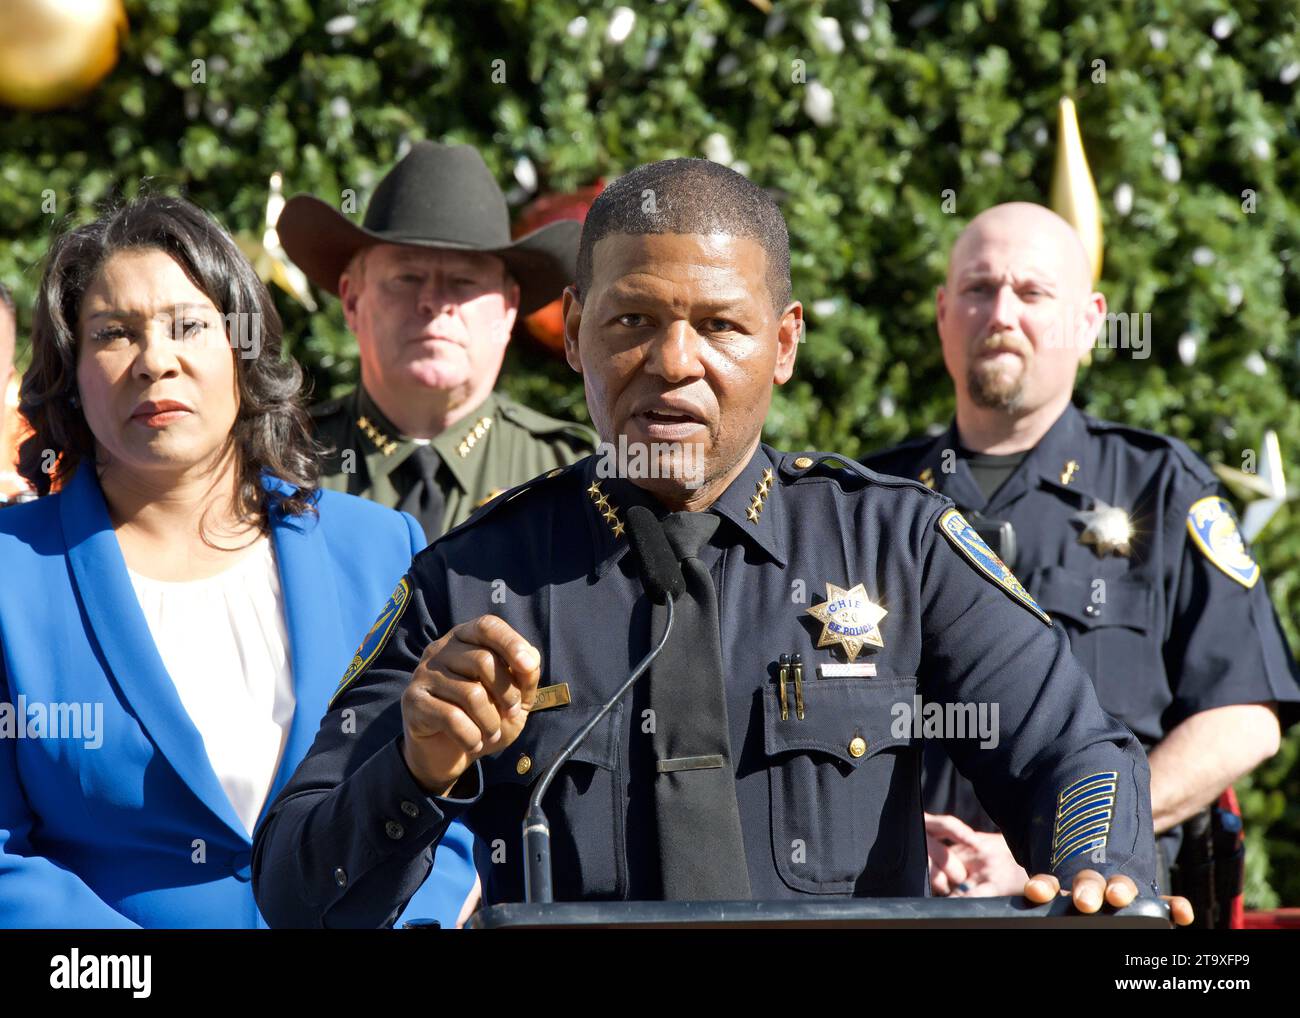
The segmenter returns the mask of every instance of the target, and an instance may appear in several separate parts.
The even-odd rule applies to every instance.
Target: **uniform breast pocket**
[[[600,721],[556,775],[541,802],[550,822],[554,888],[557,900],[617,896],[621,889],[622,802],[617,778],[623,705],[619,703]],[[598,713],[599,707],[575,704],[543,711],[530,716],[520,736],[507,750],[482,760],[488,814],[474,825],[491,853],[491,868],[483,877],[489,884],[489,901],[523,900],[523,871],[519,839],[527,804],[535,786],[572,736]]]
[[[793,703],[783,720],[776,688],[764,689],[764,749],[768,758],[773,856],[779,876],[791,889],[814,894],[872,893],[891,884],[908,856],[908,842],[920,832],[919,765],[910,727],[893,724],[895,703],[911,705],[917,685],[915,677],[884,679],[840,678],[808,681],[804,683],[805,716],[798,720]]]
[[[1049,616],[1060,619],[1070,637],[1072,651],[1092,676],[1101,703],[1108,712],[1122,716],[1148,709],[1165,687],[1160,635],[1156,623],[1156,588],[1152,582],[1138,575],[1093,576],[1053,566],[1034,579],[1032,593]]]

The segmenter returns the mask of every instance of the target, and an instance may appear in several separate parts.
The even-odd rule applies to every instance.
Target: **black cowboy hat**
[[[383,242],[425,248],[488,253],[501,258],[520,287],[520,313],[526,315],[552,301],[575,279],[580,223],[575,220],[554,221],[512,242],[506,201],[497,183],[475,147],[421,141],[378,183],[359,228],[329,204],[304,194],[288,199],[275,226],[282,246],[291,259],[321,288],[337,295],[339,277],[358,249]]]

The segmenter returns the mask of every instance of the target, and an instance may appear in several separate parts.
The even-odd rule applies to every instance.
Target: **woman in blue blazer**
[[[332,692],[424,537],[414,519],[353,497],[317,490],[315,455],[299,400],[300,370],[280,356],[279,322],[269,296],[228,236],[199,209],[176,198],[144,198],[58,239],[49,257],[33,328],[33,363],[24,380],[22,404],[36,432],[23,449],[24,471],[48,497],[0,511],[0,925],[14,927],[260,927],[250,881],[251,829],[307,752]],[[419,915],[452,925],[475,881],[470,836],[462,826],[453,844],[439,849],[430,877],[396,922]],[[194,615],[192,605],[225,604],[230,610]]]

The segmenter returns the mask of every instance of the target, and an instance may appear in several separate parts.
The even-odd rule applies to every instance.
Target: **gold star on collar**
[[[765,501],[770,491],[774,478],[773,471],[769,468],[765,468],[760,480],[756,484],[756,494],[752,497],[746,512],[747,519],[752,523],[757,523],[764,507]]]
[[[624,531],[624,526],[617,514],[617,506],[608,500],[608,496],[601,491],[600,482],[596,481],[586,490],[596,510],[606,522],[615,538],[621,537]]]
[[[879,623],[887,613],[885,609],[871,601],[867,595],[863,584],[859,583],[847,590],[826,582],[827,600],[821,604],[807,608],[806,612],[823,623],[823,628],[818,640],[817,648],[840,645],[851,664],[865,644],[883,648],[884,644],[879,628]]]
[[[1126,511],[1098,500],[1095,509],[1077,512],[1072,518],[1083,523],[1085,528],[1079,538],[1080,543],[1093,546],[1099,558],[1111,554],[1127,557],[1131,555],[1131,544],[1133,536],[1133,526]]]
[[[461,459],[465,458],[480,440],[485,436],[492,425],[492,418],[486,416],[479,419],[462,438],[457,447],[457,452]]]
[[[367,416],[363,415],[357,419],[357,425],[366,437],[386,456],[391,455],[397,450],[399,443],[386,434],[372,423]]]

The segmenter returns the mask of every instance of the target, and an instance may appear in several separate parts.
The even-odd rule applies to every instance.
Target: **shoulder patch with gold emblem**
[[[956,508],[948,508],[940,517],[938,525],[940,530],[949,540],[972,564],[1016,601],[1021,604],[1048,626],[1052,624],[1050,617],[1045,613],[1006,565],[984,541]]]
[[[1209,496],[1200,499],[1191,506],[1188,513],[1187,525],[1192,541],[1215,566],[1248,589],[1254,586],[1260,575],[1260,568],[1247,551],[1231,505],[1221,496]]]
[[[378,618],[361,642],[330,701],[331,709],[334,702],[367,667],[382,650],[405,610],[410,599],[411,589],[409,579],[403,577],[383,608]]]

